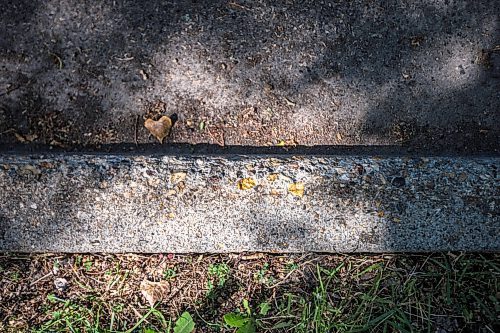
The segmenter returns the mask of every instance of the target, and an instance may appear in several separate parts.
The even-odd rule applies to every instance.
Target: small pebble
[[[66,290],[68,286],[68,281],[64,278],[57,278],[54,280],[54,284],[57,290],[62,292]]]

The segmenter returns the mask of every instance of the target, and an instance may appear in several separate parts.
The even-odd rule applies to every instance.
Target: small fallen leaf
[[[272,182],[276,181],[279,175],[275,173],[273,174],[271,174],[267,176],[267,180],[271,182]]]
[[[301,197],[304,195],[304,191],[305,187],[303,182],[295,182],[297,183],[293,183],[288,186],[288,190],[292,195],[296,196]]]
[[[174,184],[176,184],[180,182],[185,180],[186,178],[186,172],[174,172],[176,173],[172,173],[170,177],[170,181]]]
[[[205,129],[205,122],[203,121],[202,120],[199,124],[199,130],[202,131]]]
[[[248,190],[254,187],[256,184],[255,180],[252,178],[244,178],[240,180],[239,180],[237,185],[239,190]]]
[[[385,215],[384,211],[380,211],[376,214],[379,215],[377,216],[381,218],[385,216]]]
[[[275,145],[281,147],[285,146],[285,144],[286,144],[284,140],[281,140]]]
[[[338,141],[342,141],[342,137],[340,133],[338,133],[337,132],[336,137]]]
[[[166,281],[156,282],[152,282],[147,280],[143,280],[140,285],[140,290],[142,294],[146,299],[152,308],[156,302],[164,298],[168,293],[170,288],[170,284]]]
[[[163,143],[164,138],[169,134],[172,126],[172,121],[169,117],[165,116],[162,116],[159,120],[155,121],[151,119],[147,119],[144,124],[145,127],[149,130],[151,134],[157,138],[160,143]]]

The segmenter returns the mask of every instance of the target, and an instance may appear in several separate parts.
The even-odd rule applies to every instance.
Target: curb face
[[[172,253],[261,251],[280,252],[359,252],[500,251],[500,239],[498,158],[474,158],[434,157],[426,158],[342,156],[156,156],[80,155],[61,154],[40,156],[0,156],[0,251],[55,252],[168,252]]]

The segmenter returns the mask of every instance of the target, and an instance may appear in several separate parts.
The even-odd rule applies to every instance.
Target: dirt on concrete
[[[499,5],[495,0],[467,1],[430,1],[394,0],[379,2],[368,0],[342,1],[115,1],[83,2],[75,0],[27,1],[1,1],[0,24],[0,146],[5,147],[14,144],[45,145],[69,149],[99,149],[102,145],[131,144],[158,144],[143,126],[145,117],[175,114],[177,120],[165,145],[176,143],[194,144],[203,143],[221,146],[298,146],[375,145],[401,146],[411,151],[469,153],[497,153],[500,134],[500,77]]]

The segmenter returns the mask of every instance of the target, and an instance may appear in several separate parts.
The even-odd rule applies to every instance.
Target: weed
[[[174,333],[189,333],[193,331],[194,331],[195,325],[195,324],[189,312],[185,312],[181,314],[181,315],[177,320],[173,329]]]
[[[167,268],[163,273],[163,279],[168,280],[174,278],[176,275],[176,269],[174,268]]]
[[[53,271],[55,272],[59,270],[60,266],[59,260],[56,258],[53,263]]]
[[[269,263],[265,263],[261,266],[263,267],[257,271],[254,275],[255,281],[256,279],[258,283],[266,285],[270,285],[274,282],[274,278],[272,276],[268,276],[269,267]]]
[[[92,265],[92,261],[88,260],[86,261],[85,262],[84,260],[83,265],[86,271],[90,271],[92,267],[93,263]]]
[[[6,319],[0,322],[0,331],[9,331],[5,325],[27,325],[26,318],[30,318],[35,333],[62,332],[85,332],[172,333],[186,307],[197,314],[191,318],[199,332],[228,332],[232,328],[239,332],[340,332],[434,332],[444,329],[448,331],[499,331],[498,318],[500,311],[500,257],[493,255],[450,253],[426,255],[334,256],[308,256],[307,260],[294,262],[280,256],[265,255],[254,261],[234,262],[236,269],[230,269],[231,258],[221,256],[219,263],[189,257],[162,273],[162,278],[169,278],[170,292],[165,295],[170,300],[168,306],[161,302],[154,309],[147,306],[137,289],[143,278],[157,266],[144,266],[144,259],[110,258],[103,261],[99,256],[89,255],[83,256],[78,266],[60,265],[60,274],[71,280],[69,294],[59,293],[46,296],[35,295],[36,303],[28,303],[23,299],[10,297],[21,285],[35,281],[22,272],[42,266],[37,285],[42,290],[54,290],[53,280],[43,277],[52,272],[55,257],[42,257],[35,267],[25,261],[0,261],[4,270],[0,293],[4,300],[0,308]],[[281,279],[269,286],[272,271]],[[234,299],[247,299],[235,310]],[[209,294],[205,294],[204,280],[208,282]],[[11,305],[22,304],[21,312]],[[180,269],[184,274],[172,278]],[[200,280],[200,272],[206,273]],[[23,329],[12,328],[17,332]]]
[[[285,267],[287,268],[285,269],[289,272],[299,269],[299,265],[296,263],[292,261],[290,262],[288,262]]]
[[[82,261],[82,257],[81,255],[77,255],[75,259],[75,264],[77,267],[81,266]]]
[[[20,278],[20,273],[18,271],[14,271],[10,273],[10,280],[12,280],[14,282],[18,282]]]
[[[208,269],[208,278],[207,286],[209,295],[213,292],[215,285],[219,287],[219,288],[224,286],[226,282],[229,277],[230,267],[225,263],[221,263],[217,264],[211,264]]]

